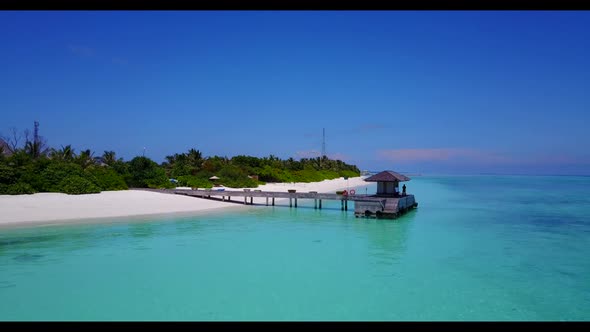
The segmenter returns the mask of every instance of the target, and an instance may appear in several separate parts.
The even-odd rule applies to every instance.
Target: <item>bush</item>
[[[89,180],[82,177],[78,175],[71,175],[62,180],[59,185],[61,192],[68,194],[81,194],[100,193],[101,189]]]
[[[54,162],[48,165],[46,169],[41,172],[41,174],[43,181],[40,190],[48,192],[60,192],[62,187],[61,184],[63,180],[71,176],[75,176],[82,177],[84,173],[81,166],[70,162],[61,162],[57,161],[59,162]]]
[[[186,176],[192,174],[192,173],[194,169],[193,167],[187,164],[183,163],[176,163],[172,168],[170,172],[170,176],[174,178],[176,178],[182,176]]]
[[[17,178],[16,177],[16,173],[13,168],[9,166],[4,164],[0,164],[0,184],[11,184],[15,182],[16,182]]]
[[[271,166],[267,165],[260,169],[259,176],[259,180],[265,182],[296,182],[292,174],[281,169],[274,168]]]
[[[34,190],[39,191],[43,191],[46,180],[43,176],[43,172],[52,162],[51,160],[44,158],[39,159],[32,162],[32,163],[19,168],[17,177],[19,178],[18,182],[28,183]]]
[[[172,189],[176,187],[174,184],[168,181],[169,182],[160,183],[156,183],[148,182],[148,188],[161,189]]]
[[[117,161],[113,163],[110,167],[123,177],[129,173],[129,167],[128,163],[124,162],[121,160],[117,160]]]
[[[164,169],[160,168],[158,164],[146,157],[136,157],[130,161],[128,169],[129,173],[125,178],[126,182],[129,187],[138,187],[143,188],[150,187],[167,186],[170,180],[166,177]]]
[[[193,188],[209,188],[213,187],[211,181],[206,178],[194,176],[178,176],[180,177],[176,178],[179,182],[180,187],[181,186],[185,186]]]
[[[14,195],[27,194],[33,194],[36,192],[29,184],[20,182],[15,183],[7,185],[4,184],[0,185],[0,194]]]
[[[220,181],[226,186],[236,188],[254,188],[258,186],[258,182],[256,180],[249,178],[246,172],[235,166],[231,165],[223,168],[219,171],[219,176],[221,179]]]
[[[85,178],[92,182],[103,191],[122,190],[129,189],[123,177],[113,169],[109,167],[97,166],[91,166],[84,170]]]

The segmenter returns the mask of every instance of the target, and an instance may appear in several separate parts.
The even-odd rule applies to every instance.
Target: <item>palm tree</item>
[[[71,145],[66,145],[65,147],[62,145],[61,149],[58,150],[52,149],[50,154],[50,158],[58,160],[67,161],[71,161],[75,158],[75,154],[74,149],[72,149]]]
[[[95,163],[94,154],[90,149],[88,149],[83,151],[77,156],[76,161],[84,168],[85,168]]]
[[[37,141],[27,141],[25,145],[25,151],[31,158],[35,159],[40,157],[43,153],[41,144]]]
[[[167,160],[167,164],[171,165],[172,167],[176,161],[176,156],[178,155],[169,155],[164,158]]]
[[[75,152],[71,145],[66,145],[64,148],[62,145],[62,151],[63,159],[69,161],[73,160],[75,157]]]
[[[193,167],[194,169],[198,170],[201,168],[203,161],[202,155],[200,151],[193,148],[191,148],[188,152],[187,157],[189,165]]]
[[[104,151],[102,158],[102,162],[103,162],[108,165],[111,166],[116,162],[116,155],[114,151]]]

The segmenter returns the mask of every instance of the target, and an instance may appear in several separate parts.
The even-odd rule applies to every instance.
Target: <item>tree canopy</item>
[[[14,128],[10,137],[0,136],[0,194],[28,194],[38,192],[62,192],[72,194],[94,193],[109,190],[122,190],[135,187],[142,188],[170,188],[175,186],[170,179],[176,179],[175,183],[182,186],[209,188],[215,184],[208,178],[215,176],[219,177],[217,184],[237,188],[254,188],[265,182],[312,182],[341,177],[352,177],[360,175],[360,171],[355,165],[351,165],[339,160],[332,160],[326,157],[294,159],[290,158],[283,160],[271,154],[267,157],[258,158],[253,156],[239,155],[233,157],[217,156],[204,157],[199,150],[192,148],[184,153],[175,153],[165,157],[165,161],[160,164],[144,156],[138,156],[128,161],[116,157],[115,151],[107,151],[96,157],[94,151],[87,149],[76,152],[72,145],[61,146],[59,149],[49,148],[45,140],[39,134],[39,122],[34,122],[34,135],[30,138],[27,130],[23,139]]]

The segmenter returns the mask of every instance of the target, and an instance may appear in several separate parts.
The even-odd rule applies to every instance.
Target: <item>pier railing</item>
[[[254,190],[248,191],[208,190],[209,189],[199,190],[173,189],[174,193],[184,195],[201,197],[214,196],[243,197],[259,197],[290,198],[313,199],[345,200],[353,201],[369,199],[370,200],[383,200],[384,198],[380,197],[376,197],[373,195],[346,195],[326,193],[308,192],[286,192],[266,191]]]

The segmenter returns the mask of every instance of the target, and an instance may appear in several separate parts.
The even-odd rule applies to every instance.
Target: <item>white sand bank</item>
[[[184,213],[210,211],[217,209],[238,208],[243,208],[251,206],[192,197],[136,190],[128,190],[126,191],[109,191],[98,194],[80,195],[70,195],[58,193],[41,193],[30,195],[0,195],[0,226],[13,226],[33,224],[49,224],[62,220],[74,220],[104,218],[110,218],[165,214],[170,213]],[[342,178],[313,183],[289,183],[267,184],[255,189],[266,191],[286,191],[290,189],[295,189],[299,192],[317,191],[322,192],[330,192],[342,189],[364,186],[362,188],[369,186],[360,176],[346,180]],[[254,203],[264,204],[264,198],[254,198]],[[243,197],[235,197],[234,201],[243,201]],[[242,190],[242,188],[226,188],[226,190]],[[364,189],[357,189],[359,194],[364,193]]]

